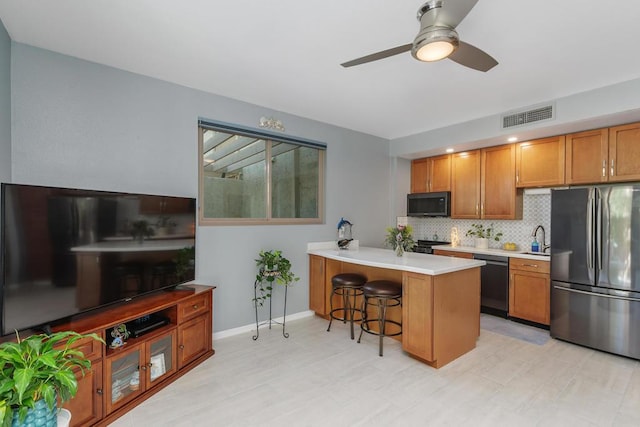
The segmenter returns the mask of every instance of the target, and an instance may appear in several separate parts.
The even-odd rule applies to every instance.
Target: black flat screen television
[[[3,183],[1,190],[1,310],[1,330],[3,336],[25,329],[46,329],[55,323],[85,312],[192,281],[195,274],[195,237],[196,201],[191,198],[63,188]]]

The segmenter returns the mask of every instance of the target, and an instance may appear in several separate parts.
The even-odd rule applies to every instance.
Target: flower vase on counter
[[[395,227],[387,227],[387,235],[385,241],[386,246],[393,249],[398,257],[402,257],[405,251],[410,250],[416,245],[412,237],[412,227],[409,225],[399,225]]]

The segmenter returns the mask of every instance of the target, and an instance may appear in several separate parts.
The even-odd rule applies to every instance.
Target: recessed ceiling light
[[[513,136],[508,138],[508,142],[515,142],[519,139],[517,137]]]
[[[454,149],[452,148],[447,148],[446,151],[446,153],[453,153],[454,151]]]

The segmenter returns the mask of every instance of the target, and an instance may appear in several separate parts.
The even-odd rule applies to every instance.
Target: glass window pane
[[[204,218],[266,218],[266,178],[265,155],[266,142],[262,139],[210,130],[204,130],[203,135],[203,192],[204,196],[202,201]]]
[[[271,213],[273,218],[318,218],[319,168],[319,149],[290,144],[273,142],[271,154],[271,182],[272,186]]]

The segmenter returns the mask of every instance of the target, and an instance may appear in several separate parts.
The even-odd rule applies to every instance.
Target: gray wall
[[[188,196],[197,197],[198,166],[197,145],[197,118],[202,117],[256,128],[261,116],[274,117],[284,122],[287,134],[325,142],[328,146],[326,178],[326,224],[290,226],[199,226],[197,230],[197,282],[218,286],[214,298],[214,331],[220,331],[251,324],[254,319],[252,302],[256,255],[262,249],[279,249],[291,260],[294,272],[302,278],[289,292],[288,314],[308,311],[308,264],[306,252],[306,242],[335,240],[337,222],[342,215],[354,223],[354,236],[367,246],[381,246],[388,221],[395,213],[390,212],[389,202],[392,192],[388,141],[382,139],[149,78],[13,42],[12,47],[12,88],[13,96],[12,171],[15,182],[35,184]],[[278,293],[274,301],[275,313],[280,316],[282,304]]]
[[[11,180],[11,88],[10,84],[11,44],[9,36],[1,20],[0,21],[0,182],[7,182]]]

